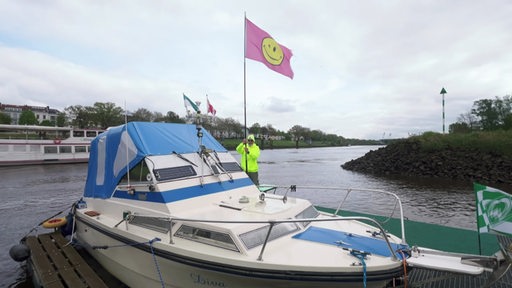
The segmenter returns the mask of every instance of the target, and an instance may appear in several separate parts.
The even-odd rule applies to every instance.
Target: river
[[[262,150],[260,158],[260,183],[271,184],[282,186],[297,185],[297,191],[288,196],[306,198],[316,205],[332,208],[336,208],[344,195],[337,190],[320,190],[315,192],[300,187],[322,186],[351,188],[366,188],[384,190],[396,193],[402,201],[407,219],[469,229],[476,229],[475,201],[471,182],[460,182],[436,179],[422,180],[410,178],[381,178],[344,170],[339,166],[348,161],[362,156],[369,151],[376,149],[380,146],[354,146],[348,147],[297,149]],[[38,223],[60,211],[67,210],[82,194],[87,171],[87,164],[69,164],[65,165],[47,165],[0,168],[0,195],[1,243],[0,247],[4,247],[0,252],[0,287],[33,287],[26,280],[25,267],[12,260],[9,255],[9,248],[14,245],[33,228],[37,227]],[[377,211],[385,208],[379,198],[362,197],[345,208],[357,211],[370,206]],[[49,232],[43,228],[37,228],[38,233]]]

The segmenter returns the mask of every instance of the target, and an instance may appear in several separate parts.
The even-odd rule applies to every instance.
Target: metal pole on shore
[[[443,126],[443,134],[445,134],[445,98],[444,98],[446,93],[447,93],[444,87],[443,87],[440,93],[441,95],[442,93],[442,110]]]

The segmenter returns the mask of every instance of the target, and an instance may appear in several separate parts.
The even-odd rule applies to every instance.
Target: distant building
[[[60,112],[59,110],[50,108],[49,106],[44,107],[42,106],[15,105],[11,104],[6,104],[0,103],[0,112],[7,114],[12,119],[11,124],[15,125],[19,124],[19,119],[22,112],[26,110],[32,111],[35,115],[39,123],[45,120],[56,122],[57,121],[57,117]]]

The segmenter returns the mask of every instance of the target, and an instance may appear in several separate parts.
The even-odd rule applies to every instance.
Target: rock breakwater
[[[455,179],[460,180],[470,180],[491,185],[495,183],[501,184],[512,185],[512,159],[492,152],[479,151],[478,149],[458,148],[447,147],[439,150],[434,149],[430,150],[423,148],[420,142],[416,140],[405,139],[405,140],[393,143],[377,150],[373,150],[367,153],[362,157],[347,162],[341,165],[343,169],[376,175],[396,175]]]

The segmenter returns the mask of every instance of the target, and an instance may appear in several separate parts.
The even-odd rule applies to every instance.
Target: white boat
[[[99,129],[77,129],[70,127],[55,127],[24,125],[12,125],[0,124],[0,166],[30,165],[35,164],[77,163],[84,163],[88,161],[90,149],[90,142],[104,131]]]
[[[421,254],[421,250],[409,247],[406,242],[402,215],[402,235],[397,236],[386,233],[377,221],[366,217],[343,217],[318,211],[309,201],[274,192],[279,187],[256,187],[241,169],[235,158],[201,127],[185,124],[131,122],[124,125],[111,128],[92,141],[88,173],[83,198],[75,204],[72,214],[76,224],[73,237],[109,272],[130,287],[384,287],[394,280],[401,278],[410,267],[444,267],[453,272],[476,274],[482,273],[484,268],[462,263],[460,255],[438,257],[438,252]],[[400,200],[394,194],[382,191],[374,191],[392,196],[399,211],[403,215]],[[289,185],[288,191],[297,188]],[[412,258],[413,266],[407,263]]]

